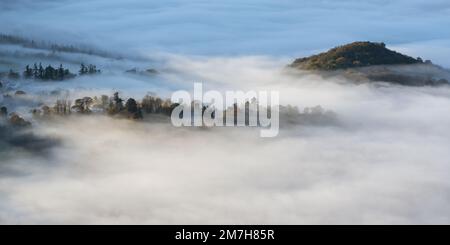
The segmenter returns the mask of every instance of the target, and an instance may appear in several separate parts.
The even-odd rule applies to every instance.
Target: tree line
[[[126,117],[134,119],[143,119],[142,111],[143,107],[134,99],[130,98],[126,101],[120,97],[118,91],[111,96],[103,95],[100,98],[96,96],[94,97],[85,97],[77,99],[73,102],[69,100],[57,100],[55,105],[52,107],[44,106],[39,109],[32,110],[33,115],[38,117],[54,115],[69,115],[73,113],[90,114],[94,112],[104,112],[111,116],[117,116]]]
[[[57,68],[55,68],[50,65],[44,68],[41,63],[38,65],[35,63],[32,68],[28,65],[25,67],[25,71],[23,72],[23,76],[25,79],[29,79],[34,78],[32,79],[49,80],[63,80],[71,78],[73,78],[75,75],[70,72],[68,68],[64,68],[62,64]]]
[[[56,115],[64,116],[74,113],[84,114],[99,113],[104,113],[110,116],[126,118],[138,120],[144,118],[144,114],[157,114],[171,117],[172,111],[180,104],[171,102],[170,99],[164,99],[154,96],[146,95],[140,102],[133,98],[124,99],[120,97],[119,92],[115,92],[112,96],[104,95],[100,97],[85,97],[77,99],[73,102],[69,100],[57,100],[56,104],[52,107],[44,106],[39,109],[32,110],[33,115],[37,117]],[[251,101],[248,101],[241,107],[236,104],[222,111],[224,121],[229,116],[234,116],[235,124],[237,124],[237,113],[240,111],[245,110],[245,124],[249,126],[250,104],[258,103],[255,98]],[[193,101],[191,105],[191,117],[193,120],[194,111],[194,107],[200,108],[202,115],[209,106],[198,104],[198,102]],[[270,109],[268,109],[268,115],[270,116]],[[184,116],[181,112],[180,116],[181,118]],[[212,114],[213,118],[215,118],[215,113]]]
[[[76,77],[76,74],[72,73],[69,69],[65,68],[61,63],[59,67],[54,67],[50,65],[43,67],[41,63],[35,63],[31,66],[26,64],[25,70],[21,73],[24,79],[28,79],[47,80],[60,81]],[[80,66],[80,70],[78,71],[78,75],[82,76],[83,75],[89,75],[98,74],[102,72],[94,65],[90,64],[86,65],[82,63]],[[10,79],[20,79],[21,77],[20,73],[15,71],[11,69],[6,75]],[[1,75],[5,76],[5,74]]]
[[[39,49],[48,50],[52,52],[78,53],[82,54],[93,55],[106,58],[122,59],[122,57],[96,48],[84,46],[65,45],[50,43],[51,42],[39,41],[32,40],[23,37],[5,34],[0,33],[0,44],[7,44],[20,45],[27,48]]]

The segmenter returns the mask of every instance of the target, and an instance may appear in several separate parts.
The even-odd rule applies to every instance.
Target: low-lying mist
[[[205,89],[231,90],[280,90],[281,104],[289,104],[303,108],[318,105],[335,112],[339,121],[338,125],[307,124],[281,128],[279,136],[274,138],[259,138],[259,130],[252,128],[176,128],[169,124],[150,119],[142,122],[99,116],[74,115],[60,119],[34,121],[30,131],[37,137],[55,142],[46,149],[47,154],[41,155],[25,150],[7,154],[8,150],[2,150],[0,186],[0,224],[116,224],[120,223],[135,224],[218,224],[386,224],[449,223],[450,183],[449,173],[450,119],[450,89],[446,87],[417,87],[397,86],[381,83],[356,85],[335,77],[326,79],[318,75],[306,73],[293,74],[283,68],[287,62],[268,57],[206,58],[172,56],[166,63],[166,72],[159,75],[170,84],[165,91],[191,87],[194,81],[204,81]],[[75,98],[87,91],[98,96],[108,84],[103,75],[84,78],[82,86],[77,87],[78,78],[64,83],[70,97]],[[115,80],[125,96],[134,96],[150,88],[151,81],[121,80],[119,76]],[[38,82],[20,87],[32,95],[46,90]]]

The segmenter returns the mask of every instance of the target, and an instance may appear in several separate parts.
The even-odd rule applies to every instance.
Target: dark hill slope
[[[395,84],[411,86],[424,86],[447,85],[449,84],[450,75],[449,71],[431,63],[430,61],[423,62],[421,58],[415,59],[409,56],[387,49],[384,43],[362,42],[356,42],[346,45],[337,47],[323,53],[304,58],[296,59],[289,67],[302,70],[308,70],[322,75],[327,77],[334,76],[344,76],[347,80],[359,83],[364,82],[385,82]]]
[[[424,63],[420,58],[416,59],[393,51],[386,48],[384,43],[362,42],[355,42],[342,46],[336,47],[326,52],[308,57],[295,60],[291,65],[293,67],[309,70],[332,70],[352,68],[376,65],[398,65]]]

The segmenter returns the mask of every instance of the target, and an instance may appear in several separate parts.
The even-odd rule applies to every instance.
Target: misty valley
[[[77,1],[0,1],[0,95],[0,224],[356,224],[450,224],[450,218],[450,112],[450,33],[443,26],[450,24],[447,3],[398,0],[386,2],[382,1],[212,1]],[[179,229],[179,239],[213,240],[212,234],[201,230]],[[276,133],[264,138],[262,131],[276,128]]]

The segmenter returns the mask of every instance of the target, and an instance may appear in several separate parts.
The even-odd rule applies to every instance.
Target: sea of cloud
[[[384,84],[352,84],[337,77],[324,79],[320,75],[288,71],[285,67],[295,56],[325,49],[342,42],[367,39],[384,41],[415,55],[448,63],[444,58],[450,34],[442,25],[448,23],[449,4],[444,1],[272,1],[102,1],[2,1],[0,20],[9,25],[0,26],[0,31],[62,42],[82,41],[113,50],[118,48],[157,59],[160,73],[153,77],[142,77],[122,73],[126,68],[153,66],[152,62],[115,61],[96,59],[95,64],[106,69],[101,76],[82,77],[60,83],[20,81],[10,85],[28,92],[32,99],[47,98],[45,93],[56,89],[67,90],[70,97],[107,94],[119,89],[125,97],[139,98],[150,91],[165,96],[178,89],[192,89],[193,82],[203,82],[205,89],[228,90],[278,90],[281,103],[303,107],[319,105],[336,113],[339,124],[330,126],[310,125],[282,128],[278,137],[267,139],[259,138],[259,130],[246,128],[174,128],[170,124],[155,122],[136,122],[100,116],[75,116],[61,120],[35,121],[28,133],[51,144],[43,144],[44,155],[26,146],[9,143],[14,134],[0,140],[0,224],[222,224],[449,224],[450,182],[450,129],[450,89],[446,87],[407,87]],[[61,59],[75,63],[90,57],[61,56],[53,61],[58,64]],[[26,115],[27,111],[25,104],[16,108]]]
[[[100,116],[76,116],[61,120],[35,122],[32,132],[42,138],[61,142],[56,146],[52,146],[44,156],[32,152],[11,150],[8,154],[3,154],[0,183],[1,208],[0,223],[112,224],[116,223],[183,224],[217,223],[239,224],[258,223],[297,224],[301,223],[328,224],[384,224],[449,223],[450,215],[447,208],[450,201],[449,160],[450,88],[416,88],[382,85],[354,85],[332,79],[324,80],[318,76],[286,74],[281,67],[276,71],[277,62],[268,67],[268,60],[251,58],[238,60],[220,59],[212,61],[192,60],[180,76],[203,76],[214,82],[206,86],[219,87],[236,87],[241,83],[247,83],[241,88],[278,89],[284,102],[303,107],[319,104],[337,114],[340,124],[333,126],[301,125],[282,129],[278,137],[269,139],[259,138],[259,130],[246,128],[215,128],[211,129],[175,128],[169,124],[121,120]],[[232,77],[236,84],[226,84],[227,77]],[[211,69],[218,65],[226,69]]]

